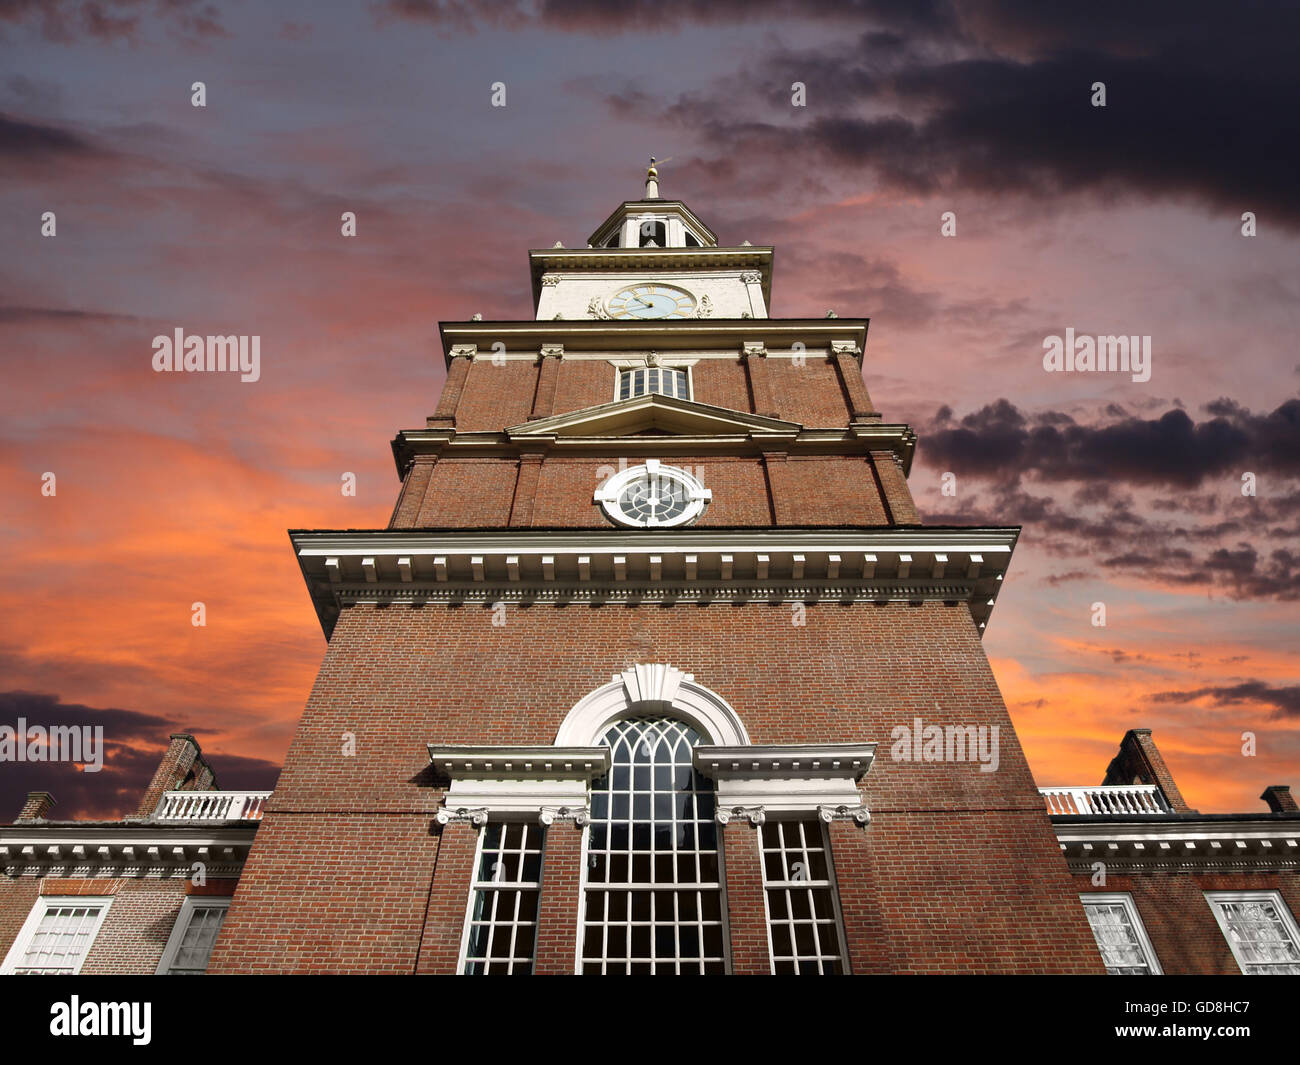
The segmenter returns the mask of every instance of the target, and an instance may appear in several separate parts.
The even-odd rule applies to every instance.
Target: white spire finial
[[[659,198],[658,183],[658,173],[655,164],[655,158],[651,157],[649,166],[647,172],[644,198],[648,200]]]

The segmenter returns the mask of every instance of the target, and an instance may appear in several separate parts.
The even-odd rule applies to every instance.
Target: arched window
[[[638,716],[612,722],[600,741],[611,749],[611,771],[592,785],[584,896],[582,967],[586,973],[633,974],[690,974],[726,972],[727,940],[721,897],[722,874],[713,785],[693,769],[692,750],[701,740],[700,733],[684,722],[662,716]]]
[[[639,247],[654,247],[661,248],[667,246],[667,230],[665,222],[647,219],[641,222],[639,229]]]
[[[660,394],[682,399],[690,399],[688,372],[684,369],[647,367],[621,371],[619,381],[619,399],[627,399],[649,394]]]

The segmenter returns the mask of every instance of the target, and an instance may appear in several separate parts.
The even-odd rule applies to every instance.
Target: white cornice
[[[698,745],[693,754],[696,770],[716,783],[720,820],[726,821],[732,814],[752,816],[749,811],[758,810],[764,813],[815,813],[822,816],[825,811],[840,811],[864,824],[870,820],[855,784],[873,765],[876,745],[871,743],[724,746]]]
[[[429,744],[430,763],[451,781],[437,819],[442,823],[467,816],[474,824],[495,818],[537,817],[543,819],[573,814],[581,821],[585,816],[589,783],[609,771],[610,751],[607,747],[499,746],[450,746]]]
[[[81,826],[68,824],[38,826],[25,824],[0,827],[0,868],[9,876],[170,878],[192,876],[194,862],[202,863],[206,876],[220,878],[238,875],[257,831],[257,825],[217,829],[170,826],[160,829],[138,825]]]
[[[770,528],[711,530],[692,527],[683,529],[563,531],[520,529],[497,532],[293,532],[290,536],[327,636],[344,603],[643,602],[947,601],[967,603],[981,631],[1000,589],[1018,533],[1016,529],[940,529],[923,527],[856,531]]]
[[[907,424],[856,423],[846,428],[800,429],[795,433],[737,425],[736,431],[698,435],[689,431],[647,436],[561,435],[557,432],[535,431],[513,435],[499,432],[461,432],[440,428],[401,431],[392,443],[399,476],[404,476],[411,461],[419,454],[462,457],[518,457],[522,449],[575,455],[588,454],[608,457],[613,446],[621,454],[666,458],[675,454],[698,456],[711,455],[755,457],[777,450],[796,458],[806,455],[863,456],[871,452],[891,452],[899,457],[905,474],[909,470],[916,443],[916,435]],[[538,421],[527,425],[534,431]]]
[[[742,432],[753,436],[775,434],[793,439],[803,427],[797,423],[654,393],[650,393],[548,417],[506,428],[505,432],[511,439],[544,435],[611,435],[621,437],[651,426],[708,436],[723,432]]]
[[[1152,818],[1133,822],[1089,821],[1082,823],[1076,818],[1062,816],[1051,819],[1062,851],[1073,872],[1090,872],[1094,863],[1101,862],[1111,872],[1179,869],[1280,871],[1300,869],[1300,820],[1234,820],[1196,821]]]
[[[823,743],[805,744],[729,746],[701,745],[695,748],[694,759],[697,769],[715,780],[771,778],[794,779],[838,778],[855,781],[870,771],[875,755],[876,743]]]
[[[442,322],[440,328],[445,361],[450,364],[454,346],[490,354],[495,343],[503,344],[507,352],[540,352],[543,344],[563,343],[566,360],[582,352],[598,353],[602,358],[618,358],[622,352],[656,351],[663,357],[675,352],[732,351],[738,359],[745,341],[764,341],[769,350],[789,347],[796,342],[804,344],[806,353],[829,349],[833,342],[849,343],[859,360],[866,341],[868,319],[858,318],[813,319],[688,319],[650,323],[595,320]]]
[[[454,780],[498,778],[539,779],[594,779],[604,774],[610,766],[610,753],[607,747],[505,746],[450,746],[429,744],[428,749],[431,763],[439,773]]]

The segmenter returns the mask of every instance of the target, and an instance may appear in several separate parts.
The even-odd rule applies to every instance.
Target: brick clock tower
[[[210,962],[209,972],[522,973],[702,973],[1103,972],[1096,945],[981,644],[1018,530],[923,525],[906,485],[916,437],[908,426],[884,421],[862,381],[866,318],[771,319],[772,248],[724,246],[684,202],[661,198],[653,165],[641,200],[622,203],[581,248],[530,251],[535,320],[447,322],[440,328],[448,377],[433,416],[392,442],[402,490],[386,530],[298,531],[290,536],[329,646]]]

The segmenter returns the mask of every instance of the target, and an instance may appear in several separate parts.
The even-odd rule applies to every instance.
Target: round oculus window
[[[643,465],[629,468],[609,478],[595,494],[595,500],[614,524],[632,527],[665,527],[685,525],[697,519],[711,499],[711,492],[695,477],[686,471],[651,459]]]

